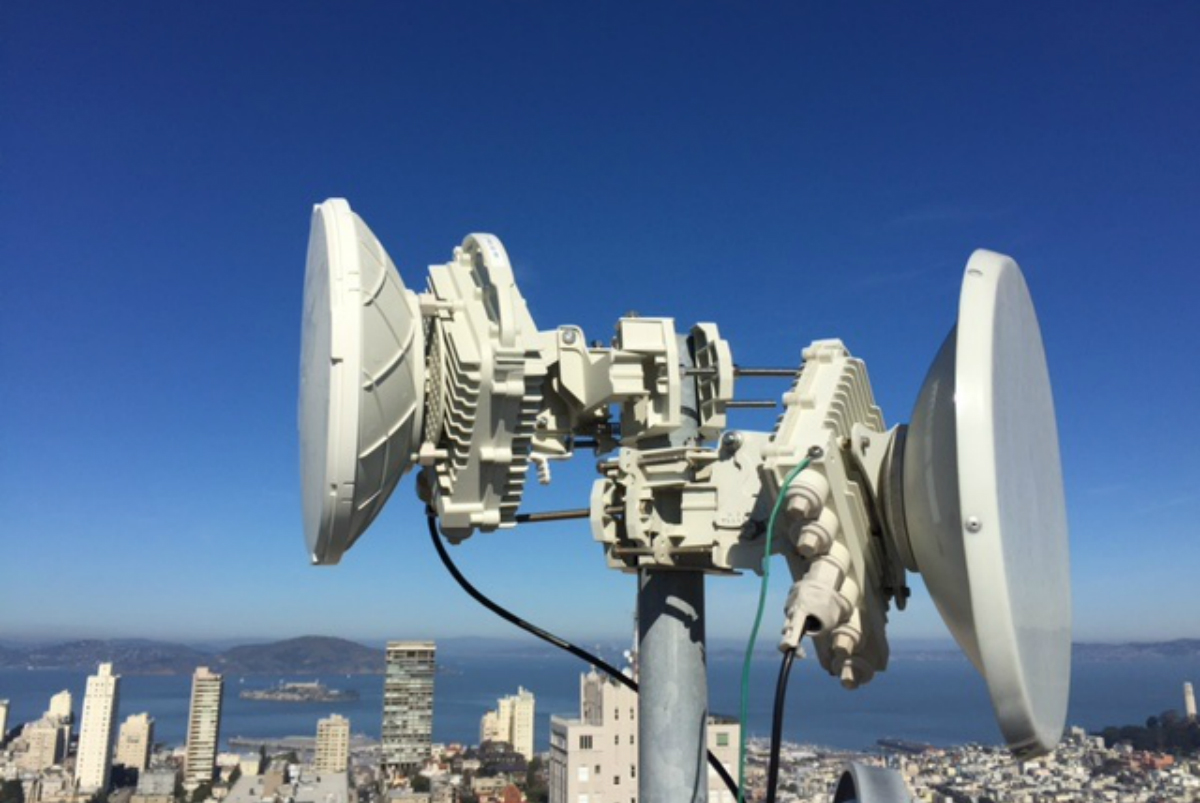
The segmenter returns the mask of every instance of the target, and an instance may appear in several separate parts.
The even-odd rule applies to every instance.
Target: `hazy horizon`
[[[217,651],[239,646],[268,644],[308,637],[345,639],[365,646],[381,649],[388,641],[430,638],[440,643],[517,646],[528,647],[532,650],[559,651],[555,647],[526,634],[476,636],[472,635],[446,636],[429,636],[400,633],[387,637],[364,637],[310,633],[276,636],[234,636],[195,639],[135,635],[119,636],[90,635],[62,636],[24,636],[0,633],[0,646],[50,646],[67,643],[89,641],[112,642],[154,642]],[[900,637],[888,639],[892,648],[902,651],[927,650],[944,650],[959,651],[958,645],[949,636],[941,638]],[[1073,645],[1145,645],[1200,640],[1199,635],[1164,639],[1120,640],[1072,640]],[[589,648],[598,645],[606,649],[625,649],[630,643],[630,637],[608,636],[590,636],[570,639],[579,646]],[[746,637],[716,636],[705,639],[708,645],[726,649],[732,646],[745,647]],[[756,650],[776,650],[773,640],[759,636]]]

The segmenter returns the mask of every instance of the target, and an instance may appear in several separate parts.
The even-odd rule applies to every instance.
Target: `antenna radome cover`
[[[935,359],[913,410],[904,457],[904,502],[909,542],[918,568],[952,634],[986,680],[1001,730],[1016,755],[1032,755],[1053,749],[1063,732],[1069,690],[1071,621],[1067,522],[1054,407],[1039,325],[1023,275],[1012,258],[981,249],[970,257],[963,279],[957,323]]]
[[[401,476],[411,468],[419,443],[424,396],[424,338],[417,296],[406,288],[383,246],[345,200],[334,198],[316,206],[312,217],[305,278],[298,420],[300,439],[304,531],[313,564],[335,564],[379,513]]]

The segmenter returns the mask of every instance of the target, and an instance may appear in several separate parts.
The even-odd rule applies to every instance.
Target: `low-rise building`
[[[174,803],[175,792],[178,784],[178,773],[173,767],[150,767],[139,773],[137,787],[129,803]]]

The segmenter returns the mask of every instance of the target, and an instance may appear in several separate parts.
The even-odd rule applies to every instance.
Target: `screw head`
[[[815,460],[819,459],[824,456],[824,450],[819,446],[814,445],[807,450],[807,455],[810,459]]]
[[[965,522],[965,526],[968,531],[972,533],[978,533],[982,528],[982,522],[977,516],[969,516]]]
[[[741,447],[744,441],[743,435],[739,432],[733,430],[724,432],[721,438],[721,443],[723,447],[730,451],[736,451]]]
[[[562,342],[568,345],[574,344],[577,338],[577,333],[575,329],[568,328],[560,329]]]

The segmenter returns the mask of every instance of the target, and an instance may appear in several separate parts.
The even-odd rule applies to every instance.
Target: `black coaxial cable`
[[[597,667],[636,693],[639,685],[615,667],[593,654],[517,616],[493,601],[473,586],[459,570],[451,558],[439,535],[434,512],[427,508],[426,513],[428,529],[435,548],[445,568],[466,593],[490,611],[519,628]],[[707,751],[708,764],[715,770],[735,797],[739,794],[737,784],[722,763],[712,752]]]
[[[775,694],[767,780],[766,803],[775,803],[779,771],[783,719],[785,711],[785,699],[789,674],[795,657],[796,649],[789,649],[784,652]]]

